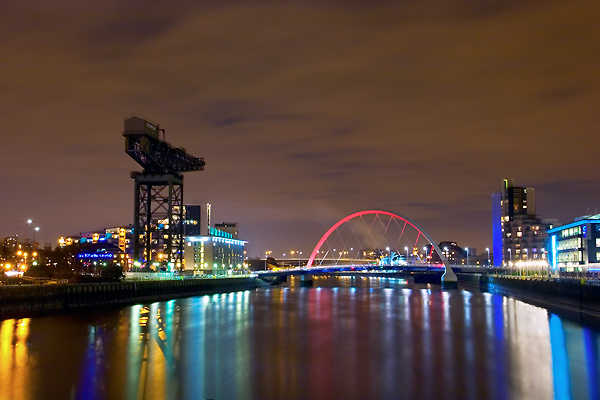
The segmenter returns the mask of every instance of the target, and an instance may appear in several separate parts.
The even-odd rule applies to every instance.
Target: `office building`
[[[242,270],[244,266],[244,247],[247,242],[233,238],[231,234],[210,226],[210,235],[206,236],[187,237],[184,253],[184,263],[186,273],[196,275],[221,275],[238,272]]]
[[[186,234],[184,252],[184,270],[186,274],[201,275],[221,275],[241,271],[244,267],[244,247],[246,242],[238,239],[238,223],[225,222],[211,226],[210,222],[211,208],[210,203],[200,205],[185,205],[185,220]]]
[[[568,272],[579,271],[600,270],[600,214],[595,215],[582,216],[575,219],[573,223],[568,224],[556,227],[548,231],[549,237],[549,246],[550,250],[549,257],[551,266],[553,271],[561,271]]]

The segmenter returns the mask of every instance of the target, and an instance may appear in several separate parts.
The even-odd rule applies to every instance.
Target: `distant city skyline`
[[[263,256],[268,249],[282,254],[294,250],[309,252],[329,226],[357,210],[384,209],[413,218],[438,241],[450,240],[482,252],[492,245],[491,198],[506,177],[536,190],[537,215],[567,223],[575,217],[600,210],[600,188],[597,171],[600,82],[600,38],[597,32],[600,3],[581,0],[566,2],[449,0],[442,2],[332,1],[298,3],[249,1],[226,4],[200,1],[156,2],[143,6],[111,0],[100,2],[41,4],[10,2],[3,5],[0,77],[0,118],[2,122],[0,236],[25,235],[27,219],[35,220],[37,241],[56,243],[59,236],[133,223],[133,182],[128,173],[139,168],[124,152],[123,119],[134,114],[159,122],[169,142],[207,160],[205,171],[185,174],[185,204],[212,203],[212,222],[238,222],[241,239],[248,240],[248,256]]]

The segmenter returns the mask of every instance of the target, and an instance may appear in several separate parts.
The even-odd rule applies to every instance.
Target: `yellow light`
[[[38,256],[37,255],[37,252],[35,252],[31,255],[34,257]]]
[[[11,268],[11,265],[8,263],[5,264],[5,269],[7,269],[7,270]]]
[[[16,253],[20,256],[23,252],[19,250],[19,251]]]

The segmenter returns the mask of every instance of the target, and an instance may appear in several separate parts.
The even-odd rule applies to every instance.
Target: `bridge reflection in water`
[[[53,398],[196,399],[323,399],[340,398],[415,399],[504,399],[599,398],[600,334],[596,329],[575,323],[537,307],[499,295],[458,290],[443,291],[427,286],[414,287],[399,279],[358,277],[350,278],[316,278],[313,288],[279,287],[255,291],[196,297],[95,312],[4,320],[0,325],[0,397],[14,399]]]

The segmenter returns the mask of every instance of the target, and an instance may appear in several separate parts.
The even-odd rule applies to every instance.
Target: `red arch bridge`
[[[444,270],[441,283],[456,283],[457,278],[448,263],[445,255],[428,233],[414,221],[399,214],[381,210],[364,210],[349,215],[341,219],[325,232],[314,248],[305,267],[276,272],[264,272],[260,275],[323,273],[334,271],[370,269],[395,269],[425,271]]]

